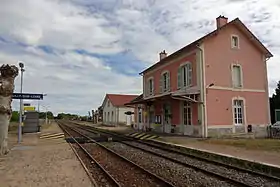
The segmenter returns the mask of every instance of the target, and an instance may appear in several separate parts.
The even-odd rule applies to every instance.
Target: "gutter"
[[[203,54],[203,50],[200,46],[200,44],[196,44],[196,48],[200,51],[200,60],[201,76],[200,75],[201,81],[201,93],[202,99],[201,103],[203,107],[202,120],[202,131],[203,129],[202,136],[205,138],[207,138],[208,134],[207,117],[206,112],[206,107],[205,103],[206,99],[206,93],[205,76],[205,68]]]

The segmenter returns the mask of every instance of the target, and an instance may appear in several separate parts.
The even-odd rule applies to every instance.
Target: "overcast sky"
[[[141,94],[142,82],[138,73],[158,60],[158,53],[164,49],[170,54],[194,40],[215,29],[215,18],[224,14],[230,21],[239,17],[249,28],[269,49],[273,53],[274,57],[268,61],[268,67],[270,94],[272,94],[277,81],[280,80],[280,35],[280,0],[275,0],[67,0],[0,0],[0,63],[16,64],[19,60],[25,62],[26,70],[24,77],[24,92],[39,93],[48,93],[41,105],[49,106],[54,113],[63,112],[77,113],[85,116],[89,110],[99,107],[106,93]],[[19,91],[19,76],[16,80],[16,91]],[[13,101],[13,108],[18,109],[18,101]]]

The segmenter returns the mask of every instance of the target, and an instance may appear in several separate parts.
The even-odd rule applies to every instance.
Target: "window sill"
[[[236,89],[243,89],[243,86],[234,86],[231,88]]]
[[[239,50],[241,48],[232,46],[231,49],[234,50]]]

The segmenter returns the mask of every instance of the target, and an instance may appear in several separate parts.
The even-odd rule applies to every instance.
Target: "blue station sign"
[[[13,93],[12,99],[20,99],[35,100],[43,100],[43,94],[38,94],[22,93]]]

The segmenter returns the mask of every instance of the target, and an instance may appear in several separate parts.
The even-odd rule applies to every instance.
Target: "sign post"
[[[22,138],[22,121],[23,121],[22,117],[23,115],[22,116],[23,109],[22,111],[23,107],[23,99],[28,100],[43,100],[43,94],[34,94],[26,93],[22,93],[22,79],[21,82],[21,92],[19,93],[13,93],[12,98],[13,99],[19,99],[20,101],[20,112],[18,133],[18,143],[20,143]],[[22,78],[23,74],[22,76],[21,74],[21,80]],[[23,69],[22,72],[24,71]]]
[[[12,99],[19,99],[34,100],[43,100],[43,94],[38,94],[22,93],[13,93]]]

